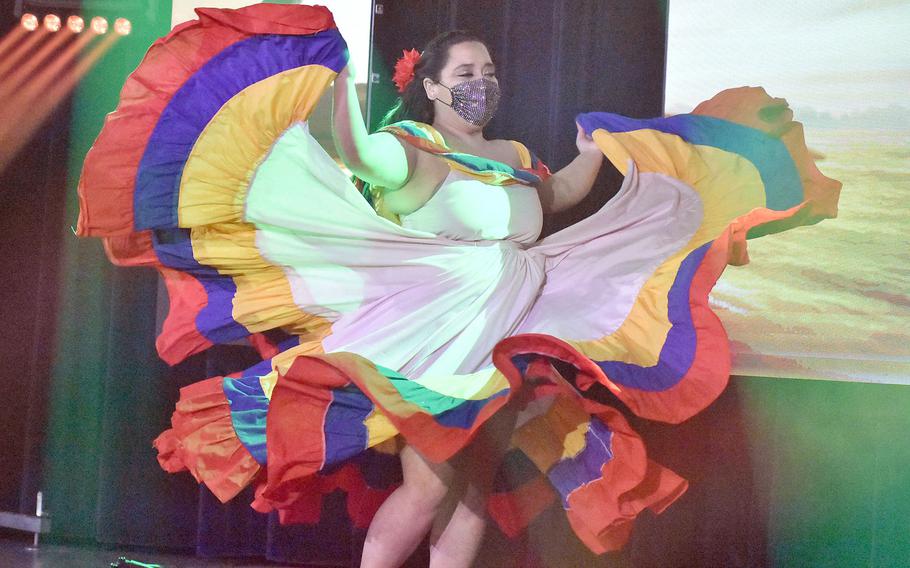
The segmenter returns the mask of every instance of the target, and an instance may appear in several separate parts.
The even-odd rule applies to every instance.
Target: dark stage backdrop
[[[133,14],[134,34],[121,41],[83,82],[74,101],[66,212],[58,214],[47,241],[59,250],[60,302],[56,343],[37,332],[38,360],[53,361],[44,488],[55,525],[54,539],[163,548],[194,548],[208,556],[265,556],[273,559],[343,566],[356,565],[362,531],[352,530],[341,514],[345,497],[339,493],[325,503],[326,521],[315,527],[278,527],[274,517],[255,514],[248,508],[249,494],[223,507],[187,475],[170,476],[158,469],[150,442],[167,424],[179,387],[214,373],[238,370],[250,362],[251,354],[241,348],[220,348],[169,369],[153,353],[158,284],[152,272],[112,269],[96,241],[78,241],[67,233],[76,215],[75,184],[83,157],[107,113],[114,109],[119,88],[147,45],[170,29],[169,3],[148,2]],[[518,542],[509,542],[492,530],[480,566],[761,566],[771,564],[848,566],[871,565],[907,551],[907,536],[894,519],[906,518],[907,447],[894,443],[896,433],[909,427],[907,389],[862,385],[737,379],[716,404],[690,422],[674,427],[633,421],[649,445],[652,455],[692,481],[690,492],[661,517],[644,515],[625,551],[595,559],[571,535],[560,510],[548,510]],[[374,85],[370,119],[374,125],[393,97],[388,71],[402,49],[420,46],[437,32],[454,27],[467,28],[489,38],[505,90],[502,111],[491,126],[491,135],[523,140],[554,168],[566,164],[574,153],[574,114],[589,110],[606,110],[634,116],[659,115],[662,107],[666,7],[663,2],[518,0],[506,2],[408,0],[383,2],[383,13],[375,17]],[[608,198],[618,182],[614,171],[602,171],[602,189],[575,210],[549,222],[552,229],[582,217]],[[2,256],[8,280],[22,277],[10,269],[25,242]],[[85,0],[86,11],[103,10],[104,0]],[[4,410],[4,426],[26,417]],[[6,381],[16,381],[19,367],[4,367]],[[37,485],[34,476],[19,477],[22,489]],[[4,338],[4,349],[10,351],[15,338]]]

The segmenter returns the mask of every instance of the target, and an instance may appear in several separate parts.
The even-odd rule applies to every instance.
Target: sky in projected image
[[[806,108],[836,116],[894,106],[909,110],[910,78],[910,1],[882,1],[830,0],[739,2],[727,0],[685,0],[670,3],[669,39],[667,73],[666,109],[670,113],[683,112],[724,87],[761,84],[774,96],[785,96],[796,111]],[[898,119],[900,125],[910,128],[910,119],[905,116]]]
[[[910,39],[910,2],[837,0],[740,2],[712,0],[670,1],[666,102],[667,115],[687,111],[724,88],[746,85],[763,85],[771,96],[786,98],[805,128],[808,146],[818,157],[818,167],[827,175],[843,182],[838,219],[749,242],[752,262],[747,269],[728,268],[712,295],[712,302],[734,341],[734,373],[753,375],[910,383],[910,334],[905,330],[910,317],[910,252],[906,236],[910,211]]]

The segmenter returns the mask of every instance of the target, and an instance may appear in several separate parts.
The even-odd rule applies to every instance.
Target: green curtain
[[[154,473],[154,455],[147,442],[144,447],[130,447],[124,442],[137,439],[134,430],[142,429],[146,441],[164,424],[158,415],[166,406],[160,384],[168,372],[153,351],[157,279],[152,271],[116,269],[105,257],[99,240],[78,240],[71,231],[78,214],[76,187],[84,156],[100,130],[105,116],[116,107],[119,91],[127,75],[137,66],[148,45],[170,29],[170,2],[148,2],[144,9],[123,13],[104,12],[104,1],[86,0],[83,4],[83,16],[126,17],[134,23],[131,35],[121,38],[81,82],[73,100],[66,211],[62,256],[60,306],[50,390],[49,424],[45,457],[45,505],[53,520],[53,536],[70,540],[96,540],[108,530],[105,511],[111,503],[105,498],[120,465],[145,465]],[[148,475],[135,466],[137,486]]]

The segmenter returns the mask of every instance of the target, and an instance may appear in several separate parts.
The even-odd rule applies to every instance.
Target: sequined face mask
[[[465,121],[476,126],[483,127],[491,120],[497,109],[501,94],[498,84],[493,80],[486,78],[480,78],[456,84],[451,87],[438,83],[450,91],[452,98],[452,104],[448,105]]]

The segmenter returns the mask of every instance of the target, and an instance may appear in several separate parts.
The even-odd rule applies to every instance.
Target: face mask
[[[480,78],[456,84],[452,88],[438,83],[450,91],[452,98],[452,104],[448,105],[465,121],[476,126],[483,127],[490,121],[497,109],[501,94],[498,84],[493,80],[486,78]]]

